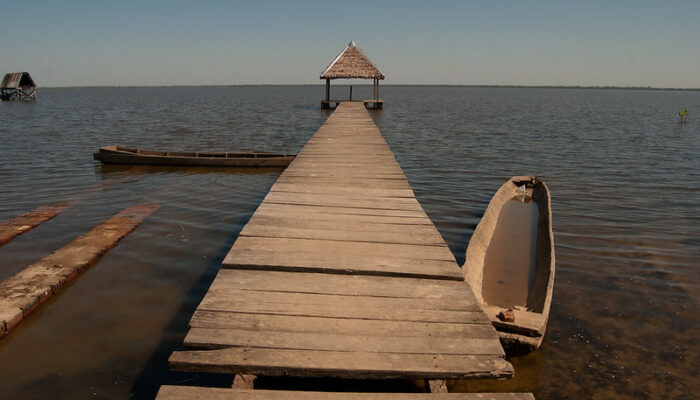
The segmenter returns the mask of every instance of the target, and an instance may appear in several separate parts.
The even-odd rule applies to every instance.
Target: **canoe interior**
[[[500,331],[510,333],[509,337],[520,335],[539,339],[528,341],[538,347],[545,330],[551,304],[555,265],[551,219],[551,198],[546,184],[542,181],[524,176],[512,178],[502,185],[493,197],[485,213],[470,240],[463,269],[465,280],[469,283],[477,298],[484,306],[495,327]],[[484,298],[484,276],[489,272],[484,270],[488,252],[497,229],[500,217],[505,205],[516,197],[524,194],[526,198],[531,198],[537,208],[536,235],[534,246],[534,274],[530,274],[529,278],[522,283],[527,286],[525,294],[517,304],[511,304],[515,317],[514,322],[506,322],[496,316],[501,312],[508,308],[503,302],[493,301],[494,292],[490,292],[488,297],[496,304],[489,304]],[[513,297],[504,292],[494,296]],[[529,257],[526,251],[523,257]]]
[[[252,152],[248,153],[234,152],[215,153],[209,152],[194,152],[160,151],[151,150],[122,146],[108,146],[100,148],[101,151],[120,153],[131,155],[148,156],[173,157],[219,158],[262,158],[285,157],[291,156],[286,154],[269,153],[261,152]]]

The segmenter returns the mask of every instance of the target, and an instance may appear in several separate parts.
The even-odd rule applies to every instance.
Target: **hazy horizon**
[[[393,83],[381,84],[380,82],[380,87],[389,86],[399,86],[456,87],[493,88],[531,88],[554,89],[602,89],[639,90],[700,91],[700,87],[677,88],[669,87],[635,86],[576,86],[554,85],[494,85],[484,84],[480,85],[468,84],[425,84],[403,83]],[[180,87],[222,87],[245,86],[315,86],[324,87],[326,83],[301,83],[297,84],[293,83],[284,84],[280,83],[271,84],[265,83],[252,83],[248,84],[198,84],[186,85],[177,84],[165,85],[105,85],[41,86],[42,89],[69,89],[74,88],[78,89],[87,88],[157,88]],[[346,86],[350,84],[341,79],[332,81],[332,87],[337,86]],[[372,86],[371,81],[366,83],[352,83],[352,86]]]
[[[117,3],[77,1],[61,4],[46,2],[9,3],[3,6],[4,14],[15,16],[1,23],[0,73],[28,71],[40,87],[149,86],[224,86],[235,85],[320,84],[319,74],[352,39],[388,78],[383,84],[425,85],[561,87],[598,87],[692,89],[700,87],[700,46],[693,38],[700,37],[700,3],[691,1],[655,2],[622,1],[612,4],[596,0],[584,3],[545,1],[532,4],[510,1],[492,4],[439,1],[429,4],[422,2],[356,2],[351,5],[307,2],[240,1],[235,3],[208,1],[198,5],[180,1],[138,3],[131,0]]]

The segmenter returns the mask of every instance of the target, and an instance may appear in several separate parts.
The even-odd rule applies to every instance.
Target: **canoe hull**
[[[207,153],[163,152],[113,146],[101,147],[99,152],[94,153],[94,159],[106,163],[121,164],[144,165],[183,166],[235,167],[287,167],[294,158],[294,155],[263,153]]]
[[[486,211],[470,240],[466,254],[466,262],[462,269],[465,279],[470,285],[476,297],[481,303],[499,334],[503,346],[507,354],[516,355],[525,354],[535,350],[541,345],[546,329],[551,303],[555,271],[554,239],[552,230],[551,199],[547,185],[543,182],[527,176],[515,176],[504,183],[492,198]],[[504,205],[518,194],[518,188],[526,184],[528,194],[536,204],[538,212],[536,247],[536,264],[533,282],[529,288],[526,304],[515,304],[512,310],[514,321],[509,322],[498,316],[505,308],[487,304],[483,295],[483,282],[486,253],[495,231],[499,216]]]

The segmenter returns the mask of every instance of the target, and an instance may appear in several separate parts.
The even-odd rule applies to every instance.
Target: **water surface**
[[[385,110],[372,113],[425,209],[462,265],[468,241],[494,192],[509,176],[534,174],[545,180],[551,190],[557,269],[551,317],[542,349],[529,356],[512,359],[517,377],[509,382],[449,382],[452,390],[512,390],[534,392],[538,399],[621,398],[694,398],[700,387],[696,372],[700,367],[698,300],[700,296],[700,122],[700,92],[382,86]],[[0,249],[0,277],[6,277],[65,244],[129,205],[150,203],[162,207],[88,271],[0,342],[0,392],[7,398],[152,398],[160,384],[230,385],[230,377],[168,372],[167,357],[182,344],[188,320],[216,273],[224,255],[281,170],[262,170],[102,166],[91,158],[100,145],[118,144],[157,149],[223,151],[243,149],[296,153],[329,115],[319,107],[323,86],[40,89],[35,104],[0,103],[0,222],[43,204],[71,200],[75,206]],[[683,107],[692,112],[689,124],[679,125],[676,112]],[[362,88],[355,87],[354,95],[362,97]]]

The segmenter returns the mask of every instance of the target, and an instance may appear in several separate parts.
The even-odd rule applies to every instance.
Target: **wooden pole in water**
[[[352,92],[353,88],[351,84],[350,87],[349,100],[352,101]]]
[[[330,79],[327,78],[326,81],[326,101],[329,101],[330,99]]]

